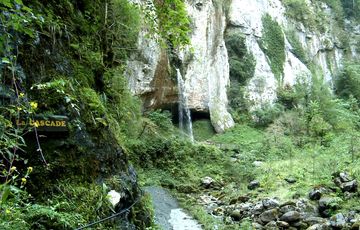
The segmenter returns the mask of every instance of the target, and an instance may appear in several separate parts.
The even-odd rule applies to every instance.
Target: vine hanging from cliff
[[[190,37],[189,35],[191,31],[189,18],[187,14],[185,5],[184,0],[155,0],[154,5],[150,4],[146,5],[146,17],[148,21],[151,25],[153,32],[159,35],[161,41],[166,45],[170,46],[170,48],[178,48],[190,44]],[[155,10],[155,14],[153,13]]]

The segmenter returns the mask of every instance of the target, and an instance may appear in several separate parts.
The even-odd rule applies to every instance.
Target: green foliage
[[[189,18],[188,18],[186,9],[185,4],[183,0],[154,0],[155,10],[151,4],[147,5],[147,9],[145,10],[147,21],[151,25],[152,31],[158,34],[164,43],[175,49],[190,44],[190,31],[191,31]],[[152,12],[155,11],[156,15]]]
[[[288,30],[284,33],[286,33],[286,37],[290,44],[291,44],[292,48],[291,52],[303,63],[306,65],[309,65],[310,60],[300,42],[296,36],[295,31]]]
[[[235,80],[242,84],[246,84],[247,80],[254,75],[255,65],[255,60],[252,54],[248,53],[245,43],[245,38],[237,33],[229,33],[225,40],[228,52],[230,69],[230,77]]]
[[[283,76],[285,57],[285,44],[284,35],[282,30],[280,26],[276,21],[272,19],[270,15],[267,14],[262,17],[263,27],[262,34],[263,32],[263,37],[260,43],[261,48],[267,56],[269,60],[271,69],[275,76],[281,81]]]
[[[249,106],[246,102],[245,93],[245,87],[251,77],[253,77],[255,69],[255,60],[252,54],[248,52],[245,43],[245,38],[236,33],[230,32],[227,33],[225,40],[228,52],[229,57],[230,73],[230,80],[231,82],[230,87],[228,90],[229,103],[231,110],[232,115],[237,122],[239,122],[243,119],[241,114],[246,114]]]
[[[358,0],[354,0],[350,1],[346,0],[340,0],[341,3],[344,11],[345,16],[351,19],[353,18],[359,21],[360,19],[360,1]]]
[[[283,111],[284,109],[282,105],[277,103],[273,104],[268,104],[262,106],[262,107],[255,109],[257,110],[252,111],[252,113],[255,118],[255,124],[260,127],[265,127],[272,123]]]
[[[319,17],[321,12],[316,16],[317,12],[315,13],[310,7],[307,3],[306,1],[300,0],[283,0],[283,2],[286,8],[286,14],[288,17],[301,22],[305,25],[304,26],[312,30],[316,30],[320,27],[319,22],[322,20],[318,20],[317,17]]]
[[[336,82],[336,93],[340,96],[347,99],[352,95],[355,99],[360,100],[360,86],[359,88],[360,82],[360,63],[354,62],[346,62],[348,63],[344,63],[344,67],[342,71],[338,76]]]
[[[196,141],[204,141],[212,137],[215,133],[214,129],[210,120],[204,119],[200,119],[202,120],[197,120],[193,122],[193,129],[194,137]]]

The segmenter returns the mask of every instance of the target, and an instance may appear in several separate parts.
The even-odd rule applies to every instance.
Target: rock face
[[[348,48],[341,38],[341,33],[348,33],[337,25],[331,9],[327,4],[310,1],[305,1],[311,13],[316,16],[317,11],[321,11],[330,23],[323,24],[324,30],[310,28],[302,22],[286,17],[287,10],[280,0],[244,0],[220,1],[186,0],[186,6],[193,30],[190,35],[191,47],[186,47],[180,51],[173,51],[171,55],[177,60],[176,64],[169,60],[167,51],[163,49],[153,40],[146,37],[146,27],[141,31],[138,43],[139,51],[131,57],[128,63],[126,72],[132,92],[143,99],[145,109],[166,108],[177,105],[179,93],[175,79],[170,77],[174,74],[174,66],[180,70],[185,82],[185,92],[188,96],[188,106],[194,112],[204,112],[209,114],[213,125],[217,132],[221,132],[234,125],[233,119],[227,110],[227,88],[229,84],[229,61],[227,49],[224,40],[224,34],[237,34],[243,36],[247,51],[254,56],[255,63],[254,74],[246,83],[244,96],[250,106],[250,112],[265,105],[274,103],[277,98],[277,88],[287,86],[292,86],[300,79],[310,82],[312,74],[308,67],[312,65],[317,71],[316,75],[323,76],[325,81],[332,85],[332,77],[342,66],[342,61],[348,49],[351,54],[346,54],[356,59],[357,53],[355,38],[360,36],[360,29],[348,21],[345,21],[345,29],[356,32],[351,33]],[[261,44],[264,38],[263,29],[263,19],[264,15],[269,15],[281,28],[284,38],[284,47],[278,47],[284,50],[285,58],[280,76],[275,76],[272,70],[270,60]],[[302,49],[306,58],[300,58],[295,49]],[[138,3],[145,2],[145,0],[131,0]]]
[[[195,49],[192,53],[188,47],[188,50],[180,53],[180,58],[184,64],[183,67],[186,89],[188,94],[188,104],[190,108],[200,111],[209,111],[211,120],[214,127],[217,132],[223,132],[224,130],[233,126],[234,122],[226,107],[228,102],[227,98],[226,89],[229,83],[229,65],[227,52],[223,36],[226,26],[225,14],[222,8],[211,1],[201,1],[201,7],[193,1],[188,1],[187,8],[188,12],[194,27],[193,33],[191,37],[191,46]],[[186,61],[190,59],[189,63],[185,65]]]

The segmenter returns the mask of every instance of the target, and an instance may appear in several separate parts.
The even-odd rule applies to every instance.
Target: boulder
[[[309,192],[309,199],[312,200],[319,200],[321,198],[322,194],[323,194],[321,189],[315,188],[313,189]]]
[[[320,217],[316,217],[313,216],[309,217],[308,217],[303,220],[303,221],[311,226],[314,225],[318,224],[322,224],[326,222],[326,219]]]
[[[290,226],[289,223],[288,223],[284,221],[277,221],[276,223],[278,227],[282,229],[286,228],[286,229]]]
[[[328,217],[329,211],[330,210],[336,210],[339,206],[338,202],[341,200],[340,198],[336,197],[322,197],[319,201],[319,210],[320,214],[324,217]]]
[[[232,220],[236,221],[240,221],[242,219],[242,215],[240,211],[238,210],[234,210],[230,215],[230,216],[232,219]]]
[[[279,207],[280,204],[278,200],[270,198],[269,198],[262,200],[262,203],[265,209],[272,209],[278,207]]]
[[[359,183],[355,180],[350,180],[352,181],[345,182],[340,185],[340,187],[343,193],[344,192],[357,192],[358,184]]]
[[[261,222],[265,223],[269,223],[269,222],[277,220],[279,214],[278,209],[274,208],[276,209],[271,209],[266,211],[261,214],[260,213],[259,219],[260,217]],[[276,223],[275,224],[276,226]]]
[[[335,228],[336,229],[341,229],[345,228],[346,224],[346,219],[342,213],[339,213],[335,215],[330,218],[330,223],[331,227]]]
[[[260,186],[260,182],[256,180],[254,180],[250,182],[247,187],[249,190],[253,190],[259,187]]]
[[[207,189],[213,186],[215,182],[215,180],[210,177],[207,176],[207,177],[202,178],[201,183],[202,187],[206,188]]]
[[[352,180],[350,176],[345,172],[340,172],[338,177],[340,178],[341,182],[348,182]]]
[[[295,211],[296,209],[297,208],[293,205],[284,205],[286,206],[281,206],[280,208],[280,212],[282,213],[286,213],[291,211]]]
[[[295,211],[291,211],[287,212],[280,217],[281,222],[282,221],[289,222],[295,222],[300,220],[301,218],[301,216],[299,212]]]
[[[355,222],[353,225],[352,223],[351,230],[359,230],[360,228],[360,221],[357,221],[359,222]]]
[[[265,229],[268,230],[277,230],[278,229],[277,224],[277,222],[273,221],[270,222],[265,225]]]
[[[283,179],[290,184],[296,183],[298,181],[296,179],[292,177],[288,177],[288,178]]]

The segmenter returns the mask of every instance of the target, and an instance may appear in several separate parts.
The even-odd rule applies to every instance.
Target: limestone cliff
[[[230,35],[237,35],[243,37],[246,49],[253,57],[255,65],[252,76],[246,81],[244,98],[248,102],[250,111],[276,101],[278,88],[286,85],[293,86],[299,77],[311,80],[312,75],[322,76],[331,85],[335,74],[341,69],[343,58],[356,58],[357,54],[356,47],[359,37],[358,28],[349,19],[341,23],[335,16],[334,10],[328,5],[320,1],[304,1],[303,5],[309,11],[301,18],[297,18],[291,15],[291,6],[285,4],[289,1],[271,0],[245,0],[217,1],[187,0],[187,11],[192,23],[191,46],[175,54],[180,61],[176,63],[182,74],[185,81],[185,90],[188,95],[188,106],[194,111],[208,112],[216,132],[221,132],[235,124],[227,109],[228,99],[227,93],[230,80],[228,50],[224,41]],[[170,104],[176,104],[177,96],[176,84],[171,79],[173,62],[168,59],[164,50],[160,46],[150,39],[146,38],[145,34],[140,34],[139,45],[139,54],[134,55],[128,66],[127,71],[132,91],[144,99],[146,108],[160,108]],[[268,37],[264,23],[267,16],[273,23],[280,28],[283,45],[276,48],[284,51],[284,59],[276,66],[265,41]],[[349,37],[344,40],[344,33]]]

